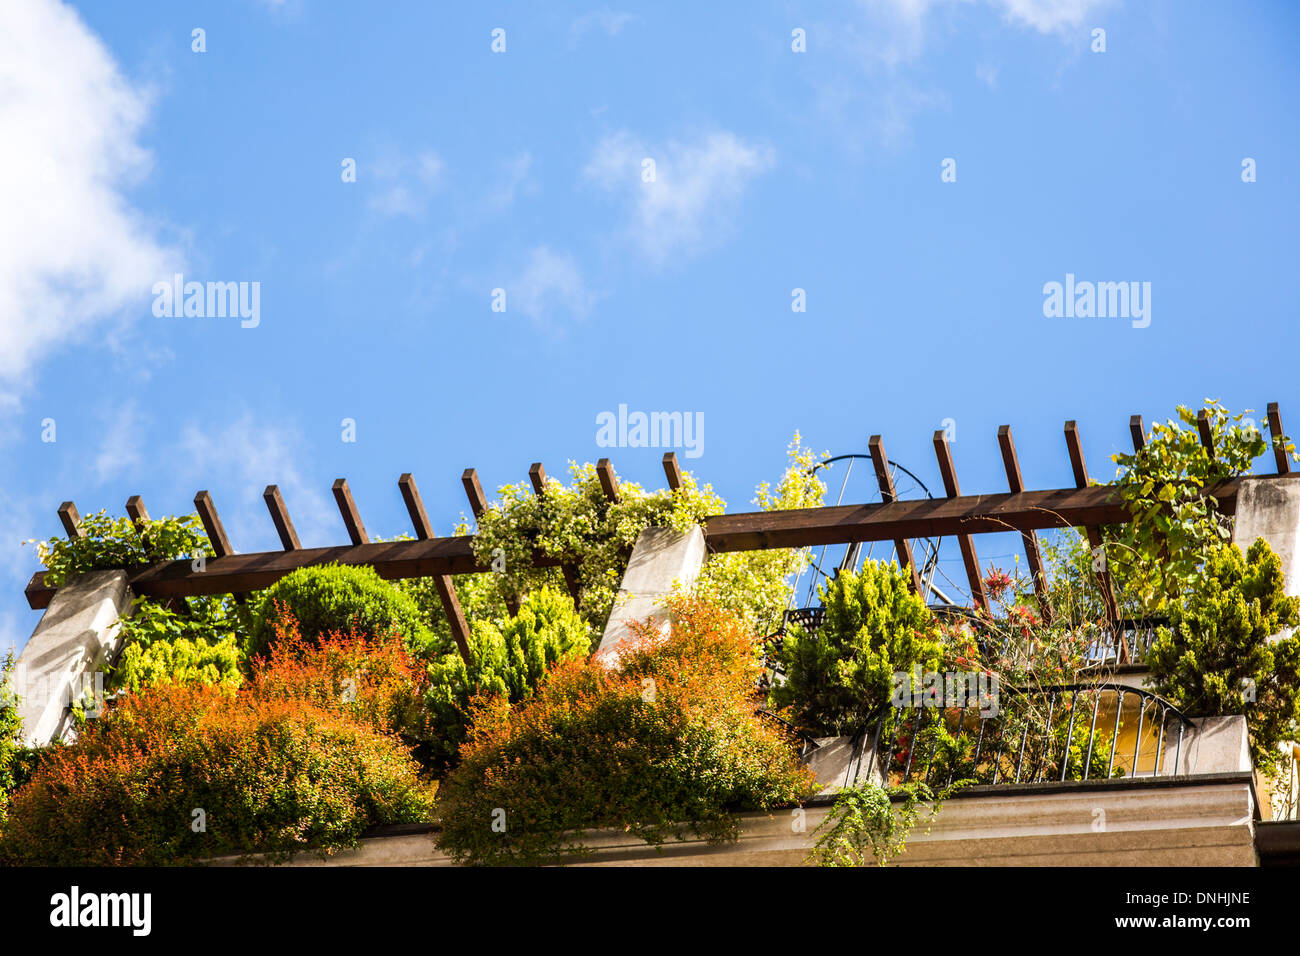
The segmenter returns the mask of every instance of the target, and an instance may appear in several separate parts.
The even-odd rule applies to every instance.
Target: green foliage
[[[534,548],[546,557],[577,565],[583,614],[596,630],[604,627],[626,565],[627,556],[641,531],[650,526],[668,526],[684,531],[708,515],[721,513],[726,504],[707,487],[699,488],[692,476],[684,472],[682,488],[649,492],[634,482],[620,482],[618,503],[610,502],[603,491],[594,465],[569,463],[574,483],[569,486],[553,479],[547,481],[543,495],[537,496],[528,482],[502,486],[499,499],[480,516],[474,544],[476,555],[481,564],[500,567],[499,580],[506,593],[521,596],[536,588],[561,583],[558,569],[532,567]]]
[[[823,621],[814,635],[792,625],[776,658],[785,670],[785,681],[772,687],[771,698],[778,708],[789,707],[795,724],[817,735],[854,734],[863,728],[872,712],[891,698],[894,672],[910,672],[916,663],[926,670],[937,670],[942,652],[934,619],[920,597],[910,592],[906,578],[896,564],[867,560],[860,574],[846,570],[818,590],[826,610]]]
[[[1293,634],[1273,643],[1269,637],[1300,624],[1300,600],[1288,596],[1280,559],[1262,538],[1256,540],[1244,557],[1236,544],[1217,550],[1206,563],[1200,586],[1169,607],[1170,628],[1161,628],[1146,658],[1157,692],[1193,716],[1246,715],[1256,767],[1273,770],[1279,759],[1277,744],[1300,734],[1300,635]]]
[[[159,684],[222,686],[233,690],[239,687],[243,680],[240,668],[242,656],[235,636],[231,635],[212,643],[206,640],[181,638],[159,641],[147,646],[139,643],[126,644],[113,671],[110,687],[135,692]]]
[[[531,592],[521,602],[518,614],[499,623],[484,619],[473,623],[470,644],[473,665],[467,667],[458,650],[445,653],[429,666],[430,684],[426,700],[433,719],[436,741],[433,756],[436,762],[445,765],[453,761],[465,736],[470,717],[470,702],[478,695],[501,695],[512,703],[529,698],[550,667],[558,662],[586,656],[591,648],[591,637],[584,619],[575,611],[569,594],[547,586]]]
[[[45,584],[54,587],[62,586],[70,576],[87,571],[130,567],[162,561],[214,554],[198,516],[168,517],[147,521],[139,531],[128,517],[115,518],[102,511],[82,517],[81,528],[84,536],[71,539],[56,537],[44,542],[35,542],[39,559],[46,565]]]
[[[816,833],[817,838],[809,860],[825,867],[861,866],[873,862],[882,867],[905,849],[906,838],[919,819],[921,803],[937,799],[926,784],[916,783],[887,789],[877,784],[869,782],[842,790]],[[937,801],[930,810],[930,817],[937,813],[941,804]],[[894,798],[900,798],[896,807]]]
[[[772,549],[712,555],[707,559],[693,588],[693,594],[739,612],[747,627],[757,633],[770,634],[776,630],[789,603],[792,579],[807,568],[810,560],[810,549]],[[824,503],[825,485],[812,471],[817,458],[811,450],[803,447],[797,431],[787,451],[789,464],[775,491],[765,482],[758,487],[754,502],[763,512],[818,507]]]
[[[308,640],[330,632],[345,633],[354,629],[376,637],[399,633],[413,650],[424,650],[434,639],[412,597],[383,579],[370,567],[332,564],[302,568],[285,576],[263,592],[255,615],[247,652],[250,658],[262,654],[275,636],[276,624],[284,607],[297,619],[301,635]]]
[[[229,854],[267,853],[279,860],[299,850],[328,851],[357,844],[358,835],[374,825],[429,821],[432,811],[432,789],[418,779],[416,765],[397,740],[301,700],[270,699],[212,689],[163,685],[120,701],[103,720],[90,721],[74,743],[46,752],[32,778],[13,796],[9,819],[0,834],[0,865],[160,865]]]
[[[17,784],[15,762],[21,747],[22,720],[18,708],[20,700],[11,683],[15,659],[13,652],[9,651],[0,661],[0,826],[5,822],[8,797]]]
[[[1119,467],[1116,483],[1132,517],[1107,552],[1114,569],[1152,610],[1158,610],[1199,585],[1202,567],[1211,554],[1230,538],[1230,524],[1219,511],[1211,492],[1217,483],[1249,472],[1254,459],[1269,448],[1258,428],[1242,423],[1244,414],[1233,415],[1214,400],[1207,399],[1206,408],[1213,441],[1213,455],[1202,444],[1197,426],[1197,413],[1184,405],[1177,408],[1181,423],[1155,424],[1144,447],[1133,454],[1113,455]],[[1274,436],[1273,443],[1294,455],[1294,446],[1282,436]]]
[[[672,632],[665,641],[651,624],[636,639],[620,646],[619,669],[601,660],[581,658],[559,664],[529,699],[513,707],[500,695],[481,701],[459,766],[440,788],[441,846],[461,862],[480,864],[540,864],[582,852],[583,833],[592,828],[614,828],[656,845],[692,833],[714,842],[736,838],[736,812],[786,806],[810,794],[815,785],[782,731],[755,713],[754,684],[759,672],[756,640],[731,612],[682,596],[672,601]]]

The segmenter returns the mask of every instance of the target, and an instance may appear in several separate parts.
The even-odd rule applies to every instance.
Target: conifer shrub
[[[713,842],[736,838],[738,812],[793,804],[816,790],[811,774],[799,763],[792,742],[780,726],[758,714],[759,643],[734,613],[690,597],[672,599],[673,624],[666,639],[648,622],[613,657],[579,658],[558,664],[527,700],[512,707],[502,695],[478,699],[460,765],[444,780],[440,792],[441,846],[461,862],[480,864],[543,863],[580,852],[584,831],[618,827],[654,845],[691,833]]]
[[[329,633],[346,633],[355,630],[378,637],[395,633],[401,635],[412,649],[422,649],[433,639],[418,607],[410,595],[382,578],[371,567],[334,564],[300,569],[285,576],[263,592],[254,620],[247,650],[250,658],[264,652],[276,635],[276,623],[286,609],[297,620],[300,635],[310,640]]]

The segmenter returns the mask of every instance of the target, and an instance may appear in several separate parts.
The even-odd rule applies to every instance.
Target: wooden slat
[[[982,576],[974,543],[969,534],[958,534],[958,541],[971,590],[972,601],[978,607],[987,608]],[[933,441],[946,494],[949,499],[956,499],[961,496],[950,447],[943,429],[934,431]]]
[[[58,516],[68,538],[73,539],[82,538],[84,534],[81,524],[81,518],[75,504],[71,501],[64,501],[58,509]]]
[[[411,473],[404,473],[399,478],[399,488],[418,539],[425,540],[435,537],[430,519],[424,506],[415,481]]]
[[[469,628],[451,577],[447,574],[436,574],[433,579],[454,639],[466,664],[473,664],[468,642]],[[412,475],[407,472],[399,477],[399,487],[414,527],[417,540],[423,541],[434,539],[432,526]]]
[[[671,490],[675,491],[681,488],[683,482],[681,470],[675,452],[668,452],[663,455],[662,463],[668,485]]]
[[[597,474],[604,494],[610,501],[615,503],[619,501],[619,489],[618,480],[609,458],[601,458],[597,464]]]
[[[1140,451],[1146,444],[1144,423],[1141,415],[1133,415],[1130,419],[1130,432],[1135,452]]]
[[[568,590],[577,609],[581,606],[581,590],[576,566],[570,563],[566,563],[560,566]],[[539,497],[544,497],[546,482],[546,473],[542,462],[536,462],[531,465],[529,475],[535,494]]]
[[[1009,493],[711,516],[705,520],[706,542],[711,553],[916,538],[1117,524],[1129,520],[1124,503],[1110,486]],[[192,572],[189,558],[150,567],[128,569],[128,580],[137,595],[204,595],[259,590],[298,568],[331,563],[372,566],[385,579],[487,572],[491,567],[477,562],[472,535],[421,540],[243,554],[208,559],[206,572]],[[1235,515],[1240,479],[1231,479],[1210,490],[1223,514]],[[33,576],[25,590],[30,608],[45,608],[56,590],[44,586],[42,571]],[[534,567],[555,567],[559,561],[538,554],[533,560]],[[1294,480],[1300,471],[1284,476],[1262,476],[1267,480]]]
[[[892,476],[888,469],[888,459],[885,453],[881,436],[874,435],[869,438],[869,449],[883,502],[888,503],[896,501],[897,496]],[[894,544],[902,569],[909,574],[909,581],[912,592],[925,597],[923,587],[910,545],[906,538],[896,538]]]
[[[125,506],[127,513],[138,533],[142,533],[146,524],[151,520],[141,496],[132,494],[127,500]]]
[[[1198,413],[1197,420],[1197,424],[1201,442],[1209,454],[1212,460],[1215,454],[1212,432],[1207,409],[1201,409]]]
[[[302,547],[291,518],[277,485],[272,484],[266,487],[263,497],[284,550],[298,550]]]
[[[1047,577],[1043,566],[1036,533],[1030,530],[1021,532],[1024,547],[1041,616],[1045,623],[1050,623],[1052,616]],[[1023,480],[1010,425],[1001,425],[998,431],[999,443],[1010,490],[1013,494],[1019,494],[1025,491]]]
[[[1065,437],[1077,488],[1084,489],[1089,487],[1089,479],[1076,422],[1072,420],[1065,423]],[[1119,621],[1119,617],[1110,572],[1106,569],[1097,573],[1098,584],[1109,620],[1113,623]],[[1104,541],[1099,527],[1104,521],[1083,525],[1092,551],[1102,546]],[[1126,643],[1121,638],[1121,660],[1127,660],[1128,650]]]
[[[462,483],[469,501],[472,513],[477,520],[487,511],[488,503],[475,468],[466,468],[462,475]]]
[[[195,496],[194,505],[204,527],[216,557],[224,557],[234,553],[210,494],[207,490],[202,490]],[[206,593],[221,593],[219,592],[202,592]]]
[[[368,543],[369,539],[346,479],[340,478],[333,483],[332,491],[350,539],[353,545],[360,545]]]
[[[1286,452],[1275,442],[1285,436],[1281,423],[1279,405],[1276,401],[1267,404],[1267,416],[1270,435],[1270,443],[1273,447],[1276,468],[1279,475],[1286,475],[1291,471],[1290,462]]]

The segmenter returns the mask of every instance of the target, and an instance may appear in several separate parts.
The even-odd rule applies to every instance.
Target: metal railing
[[[921,782],[931,786],[947,786],[962,780],[989,785],[1111,778],[1115,776],[1168,776],[1178,774],[1185,734],[1192,722],[1167,701],[1147,691],[1122,685],[1106,683],[1060,685],[1033,689],[1001,688],[996,716],[983,716],[978,705],[908,708],[885,705],[877,710],[861,733],[859,746],[869,743],[878,770],[890,785]],[[1132,727],[1131,753],[1124,732]],[[1167,762],[1172,748],[1172,768],[1162,766]]]

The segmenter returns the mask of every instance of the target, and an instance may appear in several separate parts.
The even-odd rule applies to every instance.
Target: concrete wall
[[[610,650],[632,634],[628,624],[654,617],[666,624],[666,615],[661,602],[672,593],[675,584],[688,589],[698,575],[707,552],[703,534],[699,526],[693,526],[688,532],[680,532],[664,527],[645,528],[638,536],[598,649],[603,652]]]
[[[86,687],[94,688],[94,673],[102,673],[119,651],[118,620],[130,613],[133,600],[124,571],[102,571],[84,574],[58,589],[17,661],[13,677],[14,690],[21,696],[20,713],[23,720],[24,741],[31,747],[46,744],[70,730],[69,703]]]
[[[1273,478],[1269,479],[1242,479],[1238,493],[1232,539],[1244,552],[1261,536],[1281,558],[1287,593],[1293,596],[1300,596],[1300,564],[1297,560],[1297,549],[1300,545],[1300,479]]]

